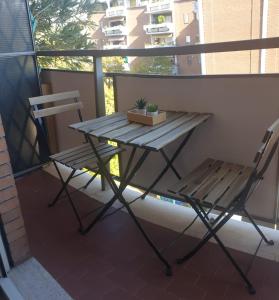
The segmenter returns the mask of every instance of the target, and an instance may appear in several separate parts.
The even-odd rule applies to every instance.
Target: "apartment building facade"
[[[99,25],[92,35],[99,49],[140,48],[182,46],[191,44],[217,42],[273,37],[279,35],[279,0],[273,0],[141,0],[108,0],[106,10],[94,15],[94,21]],[[278,72],[279,66],[277,49],[261,50],[181,56],[169,58],[173,65],[173,74],[183,74],[187,75],[206,74],[251,73],[257,73]],[[131,67],[138,62],[136,58],[130,58],[128,62]]]

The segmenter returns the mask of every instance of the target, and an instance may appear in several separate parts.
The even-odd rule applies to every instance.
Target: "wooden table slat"
[[[136,129],[133,130],[125,134],[121,135],[118,136],[113,139],[114,141],[124,143],[124,144],[128,143],[133,140],[147,133],[155,130],[177,119],[183,115],[185,115],[185,113],[179,112],[167,112],[167,117],[166,121],[161,123],[154,126],[144,126],[140,128]]]
[[[96,130],[90,131],[89,134],[94,136],[97,137],[104,137],[104,133],[105,134],[113,130],[115,130],[126,126],[129,125],[129,121],[126,119],[122,120],[121,120],[109,125],[104,126]]]
[[[104,134],[103,137],[110,139],[113,139],[118,136],[123,135],[129,132],[139,128],[142,128],[144,125],[136,123],[129,123],[128,125],[118,129],[114,130],[111,131]]]
[[[157,138],[152,138],[154,139],[150,142],[145,144],[144,146],[150,149],[157,150],[161,149],[178,138],[191,130],[196,127],[200,124],[208,119],[211,115],[209,114],[199,114],[201,115],[196,115],[192,118],[169,131],[162,135]]]
[[[70,125],[69,127],[73,129],[83,130],[82,129],[82,128],[90,125],[98,124],[103,121],[110,120],[116,118],[120,116],[125,116],[125,114],[121,112],[117,112],[110,115],[108,115],[101,117],[93,119],[86,121],[75,123]]]
[[[122,116],[118,116],[115,118],[110,119],[102,121],[102,122],[87,126],[81,128],[83,129],[79,130],[84,133],[88,133],[94,131],[94,130],[98,130],[106,126],[109,126],[113,124],[117,123],[121,121],[126,120],[126,116],[124,115],[120,115]]]
[[[154,130],[139,137],[129,142],[132,143],[130,144],[141,146],[148,144],[148,143],[153,141],[165,135],[169,132],[185,123],[196,116],[195,112],[190,114],[184,115],[177,119],[169,123],[164,125],[159,128]]]

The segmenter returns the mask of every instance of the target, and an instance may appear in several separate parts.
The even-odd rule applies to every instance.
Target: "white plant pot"
[[[140,114],[146,115],[146,108],[142,109],[136,109],[136,112]]]
[[[147,112],[147,115],[152,116],[154,116],[158,115],[158,111],[154,111],[156,112]]]

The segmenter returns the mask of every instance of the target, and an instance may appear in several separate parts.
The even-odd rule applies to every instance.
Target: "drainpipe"
[[[261,38],[267,38],[267,32],[268,12],[269,0],[263,0],[262,16],[261,33]],[[261,49],[260,52],[260,73],[265,73],[266,69],[266,49]]]
[[[197,0],[198,11],[197,15],[199,27],[199,35],[200,43],[203,44],[205,43],[204,32],[204,27],[203,10],[203,0]],[[205,53],[201,53],[201,73],[202,75],[206,75],[206,68]]]

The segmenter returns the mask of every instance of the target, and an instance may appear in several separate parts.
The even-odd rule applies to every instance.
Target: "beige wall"
[[[270,0],[269,3],[267,31],[267,37],[278,37],[279,35],[279,1],[277,0]],[[279,49],[270,49],[266,50],[266,72],[268,73],[279,72]]]
[[[119,111],[124,111],[132,107],[137,97],[145,97],[148,101],[158,103],[161,109],[196,112],[210,112],[215,115],[211,120],[204,124],[195,132],[186,148],[175,164],[182,174],[186,173],[207,157],[216,158],[236,163],[251,165],[254,156],[260,144],[266,129],[279,115],[279,106],[277,89],[279,77],[228,77],[204,78],[200,77],[185,79],[156,79],[118,76],[117,81],[117,95]],[[277,156],[271,166],[262,185],[249,202],[249,211],[258,216],[271,219],[274,213],[276,194]],[[136,182],[146,187],[154,178],[158,171],[163,168],[163,161],[159,155],[153,155],[147,161],[144,169],[136,174]],[[158,190],[163,190],[176,179],[171,172],[163,180]],[[167,151],[170,155],[174,149],[173,145]]]
[[[248,1],[238,0],[230,1],[232,0],[203,0],[204,33],[205,43],[215,42],[219,42],[260,38],[261,30],[261,0]],[[256,74],[259,70],[259,51],[241,51],[241,52],[206,54],[206,66],[207,74],[247,73],[255,72]]]
[[[134,8],[131,8],[127,10],[127,14],[126,21],[128,33],[127,40],[127,48],[145,48],[145,44],[149,42],[150,42],[150,38],[145,32],[143,28],[144,25],[149,24],[149,18],[148,14],[145,13],[145,8],[143,7],[138,7]],[[132,69],[139,61],[139,59],[135,57],[129,57],[129,62]]]
[[[105,22],[105,14],[103,13],[97,13],[92,16],[92,19],[96,25],[95,29],[92,33],[92,38],[96,40],[97,44],[96,42],[97,49],[101,49],[103,48],[105,36],[103,32],[102,31],[102,27]]]
[[[191,36],[191,44],[194,44],[200,41],[198,35],[199,31],[198,22],[195,15],[193,11],[194,7],[194,1],[183,1],[175,1],[173,8],[173,17],[175,25],[175,29],[176,45],[178,46],[182,46],[186,45],[186,36]],[[201,74],[201,68],[200,64],[199,55],[189,55],[188,57],[181,55],[183,56],[177,56],[178,69],[178,73],[187,75],[190,74]],[[187,24],[184,23],[184,15],[187,15],[189,19],[189,23]]]
[[[149,19],[148,14],[145,13],[145,8],[143,7],[139,7],[135,8],[131,8],[127,10],[127,14],[126,21],[128,31],[127,44],[129,48],[144,48],[146,43],[149,41],[148,37],[145,33],[143,26],[149,23]]]
[[[47,83],[51,85],[52,93],[62,92],[74,90],[79,90],[81,95],[81,100],[84,106],[82,113],[84,120],[92,119],[92,118],[96,117],[96,108],[95,103],[94,84],[93,73],[79,72],[47,71],[43,71],[41,75],[42,75],[42,83]],[[68,125],[79,121],[78,116],[76,112],[67,112],[56,116],[56,123],[58,146],[59,151],[72,147],[79,144],[84,141],[82,135],[68,128]]]

